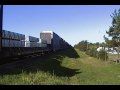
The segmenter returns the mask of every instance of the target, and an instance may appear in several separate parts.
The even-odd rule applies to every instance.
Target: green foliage
[[[101,50],[96,54],[98,54],[98,58],[100,58],[102,60],[107,60],[108,59],[108,55],[106,51],[105,50]]]
[[[25,65],[24,65],[26,68],[26,65],[29,65],[34,62],[34,63],[31,67],[27,68],[30,69],[30,72],[26,72],[25,68],[24,70],[23,68],[23,72],[16,73],[17,71],[16,72],[18,65],[16,68],[14,67],[11,69],[7,69],[10,71],[8,72],[13,72],[15,69],[15,73],[13,74],[3,74],[5,75],[0,74],[0,84],[3,85],[3,84],[6,85],[120,85],[120,66],[118,63],[117,65],[113,62],[110,63],[109,61],[103,62],[102,60],[98,60],[97,58],[90,57],[83,52],[82,52],[77,49],[76,48],[76,52],[81,56],[78,58],[72,58],[68,57],[58,58],[58,56],[56,55],[49,55],[48,57],[54,58],[55,59],[50,59],[50,58],[46,60],[46,59],[44,56],[42,59],[38,58],[34,59],[32,63],[30,58],[29,62]],[[68,77],[69,76],[59,76],[54,73],[58,72],[64,74],[64,73],[71,74],[71,72],[68,73],[66,69],[65,72],[63,68],[62,70],[60,69],[64,67],[71,69],[77,69],[76,73]],[[37,70],[38,71],[34,72],[31,71],[37,67],[35,66],[39,67],[37,68],[42,67],[43,64],[43,68],[48,69],[48,71],[43,71],[42,68]],[[67,50],[63,52],[59,52],[62,54],[67,54],[71,53],[70,50]],[[58,68],[58,63],[53,63],[56,61],[61,61],[61,68]],[[53,70],[56,69],[53,73],[50,73],[50,67],[51,67],[54,66]],[[23,64],[21,64],[21,67],[23,67]],[[18,71],[20,69],[19,67]],[[42,65],[41,64],[42,62]]]
[[[80,50],[81,51],[87,51],[88,45],[88,44],[87,40],[84,40],[80,42],[76,45],[74,47]]]
[[[87,49],[86,54],[92,57],[99,58],[101,60],[107,60],[108,59],[108,55],[106,51],[104,50],[100,50],[99,52],[94,48],[88,50]]]
[[[114,39],[111,40],[104,35],[105,45],[106,46],[109,48],[113,47],[117,47],[118,46],[116,42],[115,43]]]
[[[91,56],[92,57],[97,57],[97,53],[98,53],[95,48],[93,48],[88,50],[87,49],[86,54]]]
[[[114,14],[113,12],[111,16],[112,18],[112,24],[109,29],[109,30],[105,32],[108,34],[111,38],[112,36],[112,42],[113,40],[115,44],[116,43],[118,45],[120,45],[120,8],[117,12],[117,10],[114,11]]]
[[[105,43],[104,42],[100,43],[99,42],[93,43],[88,42],[85,40],[83,41],[82,41],[75,45],[74,47],[80,50],[81,51],[83,51],[88,55],[92,57],[98,58],[102,60],[107,60],[108,59],[107,52],[103,50],[102,50],[99,52],[97,52],[97,48],[100,46],[105,47]],[[107,42],[111,43],[112,42],[107,39],[109,38],[104,37]],[[110,43],[110,45],[111,45],[111,44]]]
[[[112,12],[111,18],[112,16],[112,24],[109,29],[109,30],[105,32],[110,36],[108,37],[112,37],[111,41],[109,44],[108,41],[110,41],[105,38],[107,42],[107,45],[110,45],[111,42],[114,47],[118,47],[118,60],[119,58],[120,44],[120,8],[119,10],[115,10],[113,14]]]
[[[40,60],[39,58],[38,62],[35,62],[38,59],[34,59],[34,64],[32,67],[29,67],[30,70],[34,69],[36,66],[41,67],[40,65],[41,61],[43,64],[48,70],[51,68],[47,66],[47,65],[51,65],[52,68],[53,64],[55,67],[52,69],[56,69],[57,70],[52,73],[51,73],[48,71],[37,70],[37,72],[26,72],[25,69],[24,71],[17,74],[6,74],[4,75],[0,74],[0,84],[3,85],[3,84],[6,85],[105,85],[107,84],[112,85],[110,84],[119,85],[120,83],[120,65],[116,65],[112,62],[113,63],[105,62],[101,61],[103,60],[97,60],[99,59],[90,57],[83,52],[82,52],[77,49],[76,51],[80,56],[80,58],[76,58],[76,59],[68,57],[63,57],[62,60],[60,58],[61,64],[61,66],[64,67],[71,69],[78,69],[77,73],[69,77],[65,76],[59,76],[55,75],[56,71],[57,71],[64,74],[65,73],[63,69],[62,72],[60,68],[57,68],[58,64],[53,62],[56,62],[53,60],[51,60],[51,63],[49,58],[46,66],[46,61],[44,64],[42,61],[42,59]],[[60,54],[68,53],[69,55],[70,51],[70,50],[68,50],[63,52]],[[58,60],[56,56],[56,55],[51,56],[50,54],[50,57],[55,58]],[[27,64],[31,64],[30,62]],[[72,73],[68,73],[66,74],[70,74]],[[17,69],[15,68],[14,68],[15,70]],[[11,71],[12,73],[12,70]]]

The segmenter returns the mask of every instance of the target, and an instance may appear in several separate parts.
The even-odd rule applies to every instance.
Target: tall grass
[[[100,85],[109,84],[111,85],[116,84],[120,85],[120,65],[118,64],[116,65],[115,63],[107,61],[106,62],[99,60],[98,59],[85,54],[85,52],[80,52],[80,51],[76,49],[75,51],[72,49],[68,49],[68,50],[57,52],[54,54],[50,54],[42,57],[32,58],[28,60],[25,60],[23,64],[23,62],[12,64],[12,66],[10,69],[10,65],[8,65],[9,67],[0,66],[0,71],[1,69],[0,76],[0,84],[9,85]],[[4,69],[3,71],[2,73],[2,69]]]

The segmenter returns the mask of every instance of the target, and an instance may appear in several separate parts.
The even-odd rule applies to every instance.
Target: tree
[[[82,51],[87,51],[88,47],[89,42],[88,44],[87,40],[84,40],[80,42],[76,45],[73,47],[77,48]]]
[[[119,57],[120,43],[120,8],[117,12],[117,10],[114,11],[114,14],[113,12],[111,16],[112,18],[112,26],[110,26],[109,30],[105,32],[110,36],[108,37],[112,37],[112,42],[114,42],[114,43],[118,48],[117,53],[118,51],[118,60],[120,60]],[[117,60],[116,59],[116,61],[117,61]]]
[[[105,36],[104,34],[105,46],[109,48],[108,49],[112,47],[113,47],[113,41],[106,37]]]

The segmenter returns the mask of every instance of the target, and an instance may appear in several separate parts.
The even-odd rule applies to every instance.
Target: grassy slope
[[[86,84],[120,84],[120,65],[118,64],[116,65],[115,63],[107,61],[106,62],[102,61],[99,61],[98,59],[91,57],[87,56],[84,52],[81,52],[77,50],[75,51],[78,53],[73,52],[72,50],[68,50],[63,52],[57,53],[55,55],[51,55],[44,57],[43,56],[40,60],[37,58],[33,60],[37,62],[32,63],[31,67],[25,68],[25,64],[21,67],[16,68],[8,71],[11,73],[5,73],[1,75],[0,76],[0,84],[39,84],[56,84],[54,85],[61,84],[59,85],[64,84],[74,85],[79,84],[77,85]],[[81,57],[76,57],[75,54],[77,54]],[[29,65],[29,63],[26,64]],[[16,72],[17,69],[17,74]]]

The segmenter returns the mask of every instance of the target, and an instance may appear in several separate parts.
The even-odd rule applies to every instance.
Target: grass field
[[[108,54],[109,60],[114,61],[118,58],[118,55],[116,54]]]
[[[19,64],[7,65],[12,68],[5,67],[3,68],[1,65],[0,70],[2,71],[3,70],[0,75],[0,84],[15,85],[109,85],[107,84],[111,85],[115,84],[120,85],[120,64],[115,64],[115,62],[107,61],[101,61],[95,58],[91,57],[87,55],[83,52],[80,52],[80,51],[76,49],[77,50],[68,49],[70,50],[62,51],[61,51],[58,53],[47,55],[43,57],[31,58],[33,59],[26,60],[23,64],[22,62]]]

